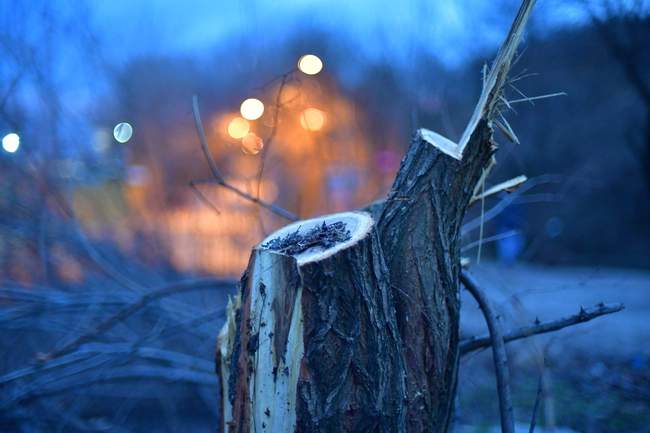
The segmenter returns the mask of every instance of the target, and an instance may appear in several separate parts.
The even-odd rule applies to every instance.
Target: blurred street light
[[[312,131],[316,131],[320,130],[324,126],[325,120],[325,116],[324,112],[316,108],[310,107],[303,111],[300,117],[300,122],[302,127],[307,130]]]
[[[240,139],[246,136],[250,130],[250,126],[249,122],[245,119],[240,117],[234,117],[229,123],[227,129],[228,133],[231,137],[236,139]]]
[[[128,142],[131,138],[133,133],[133,127],[129,123],[125,122],[121,122],[116,125],[113,131],[113,135],[116,141],[120,143],[124,143]]]
[[[259,99],[253,98],[248,98],[241,103],[240,111],[243,117],[248,120],[255,120],[260,118],[264,112],[264,105]]]
[[[255,155],[259,153],[262,149],[264,144],[262,139],[253,132],[249,132],[242,140],[242,153],[250,155]]]
[[[298,62],[298,69],[302,72],[308,75],[316,75],[321,71],[323,67],[323,63],[320,58],[315,55],[311,54],[301,56]]]
[[[7,133],[2,139],[2,146],[3,150],[9,153],[15,153],[20,146],[20,138],[18,134],[14,133]]]

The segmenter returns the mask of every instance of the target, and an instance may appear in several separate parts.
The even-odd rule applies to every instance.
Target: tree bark
[[[467,158],[458,159],[437,148],[438,135],[426,130],[417,131],[387,200],[376,210],[377,222],[366,212],[337,214],[291,224],[275,233],[253,250],[247,270],[241,281],[240,297],[234,301],[218,342],[218,366],[222,379],[222,418],[224,431],[241,433],[300,432],[411,432],[446,432],[452,410],[458,366],[459,276],[460,269],[458,240],[460,225],[476,184],[492,154],[491,128],[483,123],[467,147]],[[328,239],[326,235],[338,223],[347,238]]]
[[[486,124],[481,124],[471,139],[465,156],[459,160],[441,151],[435,144],[435,137],[431,131],[421,130],[417,132],[398,172],[397,177],[381,212],[377,223],[390,274],[391,285],[395,293],[398,328],[404,344],[407,379],[407,432],[446,432],[451,415],[457,377],[459,329],[459,279],[460,265],[459,232],[462,221],[476,184],[494,151],[491,139],[492,129]]]
[[[219,337],[219,362],[223,383],[222,408],[224,432],[404,432],[405,404],[404,363],[386,267],[373,219],[366,213],[344,213],[296,223],[276,232],[253,251],[247,271],[241,281],[241,304]],[[343,222],[351,239],[328,244],[308,239],[310,231],[326,232],[338,222]],[[307,249],[288,255],[284,250],[274,250],[273,239],[306,244]]]

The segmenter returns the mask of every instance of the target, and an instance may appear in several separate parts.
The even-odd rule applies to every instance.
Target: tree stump
[[[252,253],[248,268],[241,281],[241,300],[236,313],[230,317],[219,338],[219,365],[224,382],[222,400],[224,432],[333,432],[356,431],[403,432],[405,412],[405,373],[400,340],[386,266],[375,224],[368,213],[349,212],[303,221],[287,226],[265,239]]]
[[[230,433],[339,433],[344,432],[445,433],[448,429],[456,389],[459,339],[459,233],[464,214],[494,162],[493,125],[509,130],[495,119],[504,101],[501,93],[522,32],[535,0],[524,0],[511,29],[484,81],[483,91],[468,124],[458,143],[426,129],[417,130],[386,199],[367,207],[367,212],[348,212],[297,222],[272,234],[254,249],[240,285],[240,293],[230,306],[227,320],[218,339],[217,368],[221,375],[223,430]]]

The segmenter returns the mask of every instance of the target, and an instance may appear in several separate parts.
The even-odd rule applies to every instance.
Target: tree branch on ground
[[[618,312],[624,309],[624,304],[605,304],[601,303],[594,307],[585,309],[581,307],[579,313],[574,315],[542,323],[537,320],[534,325],[523,327],[508,333],[504,335],[504,341],[509,342],[530,337],[535,335],[557,331],[564,328],[587,322],[601,316]],[[489,347],[492,344],[491,337],[487,336],[481,337],[473,337],[461,340],[460,345],[460,354],[464,355],[473,351]]]
[[[207,278],[205,279],[191,280],[170,284],[154,290],[143,295],[137,300],[103,321],[93,329],[76,337],[75,339],[59,348],[48,353],[40,354],[39,357],[42,362],[54,359],[74,351],[82,345],[93,340],[130,316],[134,314],[151,302],[169,296],[190,291],[203,290],[213,290],[211,289],[223,290],[227,280]]]

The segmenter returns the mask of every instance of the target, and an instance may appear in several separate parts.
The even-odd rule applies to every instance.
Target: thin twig
[[[212,180],[195,180],[189,183],[194,191],[200,192],[196,186],[200,184],[210,183],[219,185],[235,193],[241,197],[258,205],[290,221],[297,221],[298,217],[289,211],[281,207],[271,203],[266,202],[245,192],[226,181],[219,170],[215,161],[210,152],[200,115],[198,104],[198,99],[196,95],[193,96],[193,114],[195,125],[203,153],[206,158],[209,167],[214,179]],[[198,194],[201,199],[208,200],[202,194]]]
[[[585,309],[581,307],[579,313],[574,315],[542,323],[537,320],[534,325],[523,327],[507,333],[504,337],[506,343],[540,334],[557,331],[564,328],[582,323],[587,322],[601,316],[618,312],[624,309],[624,304],[614,304],[608,305],[601,303],[596,306],[591,308]],[[460,345],[460,354],[463,355],[476,350],[489,347],[491,344],[491,339],[488,335],[481,337],[473,337],[461,340]]]
[[[533,408],[529,430],[529,433],[534,433],[535,428],[536,424],[536,418],[540,401],[541,400],[543,384],[542,375],[539,379],[535,402]]]
[[[262,90],[266,88],[276,81],[280,80],[281,79],[285,76],[290,75],[294,73],[299,70],[295,67],[289,71],[283,73],[274,77],[268,81],[263,84],[256,87],[254,88],[257,90]]]
[[[496,185],[484,191],[477,195],[473,196],[470,201],[470,205],[481,199],[486,198],[493,195],[503,191],[510,192],[515,190],[529,179],[525,175],[521,175],[514,178],[507,180]]]
[[[485,238],[481,237],[481,238],[466,245],[462,246],[461,253],[464,253],[478,246],[508,238],[514,236],[519,235],[521,231],[513,229],[490,236]]]
[[[55,387],[41,387],[24,391],[8,402],[3,402],[3,406],[20,403],[37,398],[66,393],[71,390],[83,389],[94,384],[149,380],[154,380],[162,382],[182,382],[205,386],[214,386],[215,380],[213,372],[195,371],[183,368],[147,365],[138,365],[119,368],[115,368],[104,374],[86,375],[82,376],[75,374],[69,376],[73,379],[65,382],[57,381]]]
[[[520,80],[540,75],[540,73],[534,72],[527,73],[527,70],[523,70],[519,75],[513,77],[508,80],[508,83],[512,83],[520,81]]]
[[[508,83],[508,84],[510,88],[511,88],[523,98],[529,98],[528,95],[527,95],[524,93],[511,82]],[[530,103],[533,107],[534,106],[534,102],[532,101],[530,101]]]
[[[542,175],[536,178],[532,178],[511,194],[506,195],[495,205],[485,212],[484,217],[478,216],[464,224],[461,228],[461,235],[464,236],[481,226],[481,221],[487,222],[495,218],[503,212],[506,208],[527,191],[538,185],[548,183],[560,183],[563,179],[560,175],[548,175]]]
[[[44,361],[50,360],[69,353],[77,349],[82,345],[93,340],[127,318],[140,310],[154,300],[184,292],[207,289],[222,288],[225,280],[206,278],[207,279],[191,280],[171,284],[152,291],[143,295],[139,299],[123,308],[119,311],[102,322],[93,329],[85,333],[80,335],[70,342],[60,348],[39,356]]]
[[[92,343],[76,351],[51,361],[45,365],[39,365],[22,368],[0,376],[0,385],[5,385],[14,381],[27,378],[36,375],[67,367],[71,365],[76,364],[98,355],[105,354],[119,356],[127,354],[135,355],[144,359],[152,359],[170,363],[183,364],[188,368],[195,368],[194,364],[200,364],[203,371],[211,371],[212,367],[211,363],[203,359],[193,357],[184,353],[168,351],[153,347],[145,347],[135,344],[118,344]],[[61,376],[56,376],[57,380]],[[221,311],[216,314],[224,313]]]
[[[221,182],[217,180],[207,179],[209,180],[196,180],[192,182],[195,187],[201,184],[216,184],[239,195],[242,198],[260,206],[292,222],[300,220],[297,216],[291,212],[283,208],[272,203],[269,203],[258,198],[226,182]]]
[[[494,119],[494,123],[499,129],[506,137],[509,141],[515,144],[520,144],[519,140],[514,131],[505,117],[500,111],[498,113],[501,119],[501,121]]]
[[[217,207],[208,199],[198,186],[196,181],[193,180],[189,182],[189,185],[195,193],[201,202],[202,202],[206,205],[214,210],[217,214],[221,214],[221,213]]]
[[[479,196],[484,189],[484,185],[487,180],[488,175],[490,174],[492,170],[496,165],[496,159],[494,155],[493,155],[488,163],[487,167],[483,170],[481,175],[479,179],[474,188],[473,197]],[[470,204],[472,203],[470,200]]]
[[[289,78],[295,70],[292,70],[282,75],[282,78],[276,96],[274,112],[271,132],[265,141],[261,154],[261,158],[259,170],[257,176],[257,192],[256,196],[260,197],[261,185],[267,157],[271,145],[277,133],[282,94]]]
[[[195,94],[192,99],[192,109],[195,126],[199,139],[202,150],[207,161],[211,172],[216,181],[225,182],[224,178],[221,174],[215,161],[210,151],[200,115],[198,103],[198,98]]]
[[[523,98],[507,101],[511,104],[525,102],[529,102],[537,100],[545,99],[560,96],[567,96],[567,92],[558,92],[554,93],[530,97]]]
[[[485,211],[485,176],[481,185],[481,221],[479,235],[479,240],[477,254],[477,263],[480,263],[482,248],[483,243],[484,227],[484,221],[483,219]],[[483,174],[485,175],[485,171]]]
[[[495,368],[499,401],[500,416],[502,433],[514,433],[514,421],[507,355],[502,331],[500,325],[487,297],[482,289],[478,286],[473,278],[466,272],[462,270],[460,278],[463,285],[477,301],[487,324],[492,344],[494,364]]]

